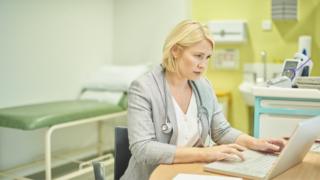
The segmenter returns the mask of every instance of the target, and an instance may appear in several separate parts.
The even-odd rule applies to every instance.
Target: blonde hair
[[[205,26],[196,21],[190,20],[185,20],[176,25],[176,26],[171,32],[166,39],[165,43],[163,47],[163,55],[162,64],[164,68],[168,71],[172,72],[176,72],[177,70],[176,63],[174,58],[171,52],[172,48],[176,45],[183,47],[189,47],[205,39],[206,40],[211,44],[212,48],[214,47],[214,41],[210,34],[208,29],[207,26]]]

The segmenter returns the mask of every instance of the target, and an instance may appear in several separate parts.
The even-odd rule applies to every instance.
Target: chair
[[[115,130],[115,153],[114,172],[114,180],[119,180],[120,178],[124,173],[128,165],[130,157],[131,157],[131,153],[129,149],[128,131],[126,127],[116,127]]]
[[[105,170],[104,166],[99,162],[95,161],[93,163],[92,161],[93,168],[95,179],[96,180],[103,180],[107,179],[105,177]]]
[[[131,157],[131,153],[129,149],[128,132],[127,128],[125,127],[116,127],[115,130],[115,151],[114,172],[114,180],[119,180],[120,178],[124,173],[128,165],[130,157]],[[104,165],[97,161],[93,161],[95,162],[92,162],[94,172],[95,180],[105,180],[105,173],[104,175],[105,170],[103,166]]]

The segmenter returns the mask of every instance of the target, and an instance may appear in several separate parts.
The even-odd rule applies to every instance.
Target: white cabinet
[[[254,130],[254,136],[263,138],[270,137],[275,137],[277,138],[290,136],[296,126],[298,122],[305,120],[313,116],[320,115],[320,91],[315,89],[302,89],[280,88],[255,87],[253,90],[255,98]]]
[[[293,132],[295,128],[297,123],[306,119],[311,116],[304,116],[288,115],[268,114],[260,114],[259,119],[260,123],[259,132],[259,137],[263,138],[272,137],[270,138],[275,138],[290,137],[291,133]]]

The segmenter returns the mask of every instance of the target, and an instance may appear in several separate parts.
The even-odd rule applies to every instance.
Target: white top
[[[191,147],[199,140],[202,129],[201,125],[198,119],[197,114],[198,113],[196,99],[195,100],[195,95],[192,91],[192,94],[186,114],[183,112],[173,96],[172,97],[173,102],[175,110],[176,117],[178,129],[177,142],[177,146],[187,147]]]

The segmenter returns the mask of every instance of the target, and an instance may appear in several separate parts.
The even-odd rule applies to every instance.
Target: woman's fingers
[[[246,159],[245,158],[242,152],[242,151],[246,150],[246,148],[240,145],[236,144],[228,144],[224,145],[216,146],[207,150],[211,151],[210,152],[210,158],[207,159],[210,161],[218,160],[231,159],[235,159],[235,157],[241,159],[242,161]],[[285,141],[281,139],[257,139],[255,142],[253,147],[250,147],[254,150],[266,152],[270,153],[274,153],[279,152],[283,149],[285,145]]]
[[[284,148],[285,144],[285,142],[283,140],[279,139],[268,139],[266,140],[259,140],[258,146],[258,150],[266,152],[279,152]]]
[[[239,145],[235,144],[230,144],[226,145],[222,145],[213,147],[207,150],[211,151],[210,154],[210,156],[208,156],[208,161],[222,160],[227,159],[235,159],[235,157],[241,159],[242,161],[245,159],[242,153],[245,149],[245,148]]]
[[[224,159],[236,156],[240,158],[242,160],[244,160],[244,157],[241,151],[245,150],[244,149],[244,148],[238,145],[238,146],[235,144],[231,144],[227,145],[223,146],[223,147],[220,152],[222,153],[224,157],[221,158]],[[220,158],[219,158],[220,160],[222,159]]]
[[[268,139],[267,141],[272,144],[277,145],[275,146],[279,146],[280,149],[278,150],[281,151],[283,149],[286,143],[286,141],[282,139]]]
[[[225,153],[229,154],[230,156],[235,155],[239,157],[242,161],[245,159],[242,153],[243,152],[241,152],[238,150],[234,148],[230,148],[226,149]]]
[[[241,151],[247,150],[246,149],[246,148],[237,144],[229,144],[228,146],[238,150]]]
[[[267,141],[264,145],[264,151],[269,152],[276,152],[280,151],[280,147],[276,145],[272,144],[268,142]]]
[[[245,159],[244,158],[240,158],[240,157],[234,154],[225,154],[225,156],[224,160],[231,161],[235,161],[239,162],[240,161],[244,161]]]

